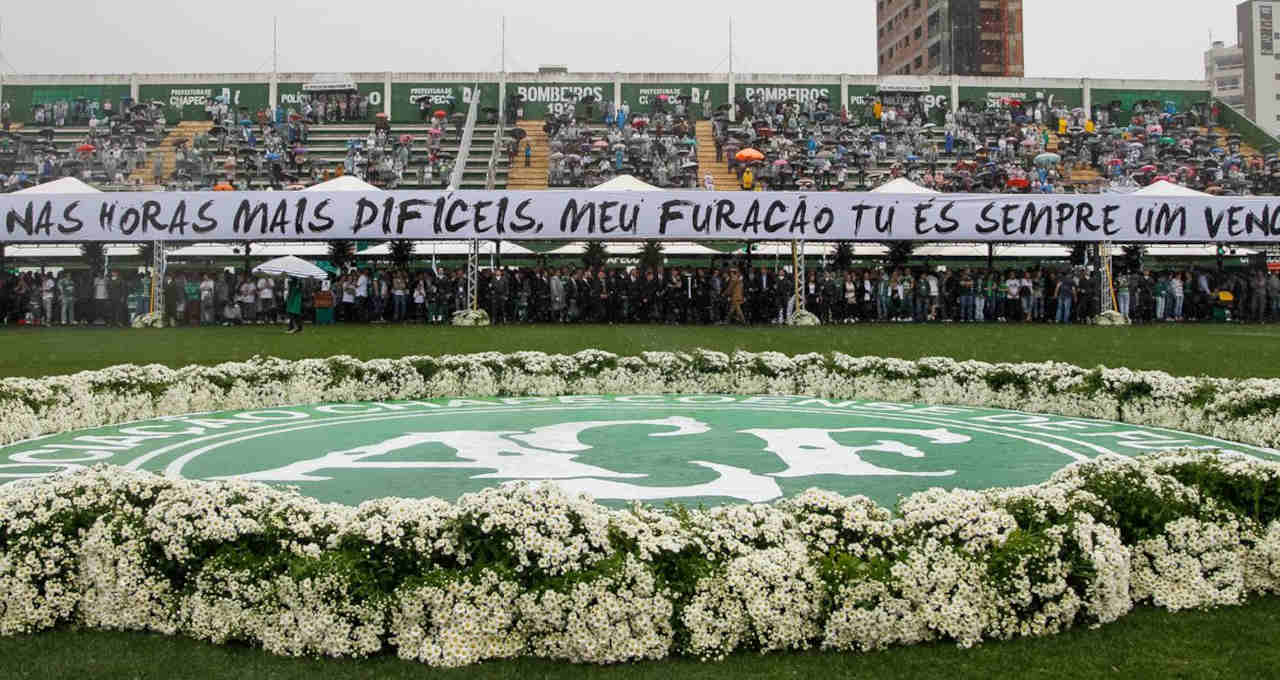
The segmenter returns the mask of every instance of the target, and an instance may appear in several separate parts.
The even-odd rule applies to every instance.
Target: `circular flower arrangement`
[[[464,496],[457,501],[380,499],[354,507],[321,503],[287,490],[245,483],[186,481],[105,467],[0,488],[0,635],[26,634],[64,624],[179,634],[214,642],[247,642],[278,654],[358,657],[385,651],[441,667],[524,655],[600,664],[683,655],[714,659],[738,650],[830,649],[866,651],[933,640],[966,645],[1113,622],[1139,603],[1177,609],[1239,604],[1254,595],[1280,592],[1280,465],[1236,454],[1168,452],[1134,459],[1107,456],[1066,468],[1041,485],[1016,489],[929,491],[903,498],[891,512],[867,499],[814,490],[771,504],[659,510],[641,505],[617,511],[548,486],[518,484]],[[570,356],[518,353],[360,361],[346,357],[292,362],[270,359],[208,367],[120,367],[68,376],[0,381],[1,442],[161,415],[330,401],[611,393],[765,393],[999,407],[1167,426],[1269,447],[1277,444],[1280,380],[1235,381],[1055,364],[996,365],[936,359],[914,361],[829,355],[648,353],[632,358],[590,350]]]

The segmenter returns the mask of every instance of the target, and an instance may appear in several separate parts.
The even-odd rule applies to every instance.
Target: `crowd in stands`
[[[165,137],[166,129],[163,107],[155,104],[132,104],[126,98],[116,108],[108,101],[79,100],[38,105],[35,115],[37,119],[36,128],[0,131],[0,191],[13,191],[63,177],[74,177],[88,183],[108,185],[124,185],[135,171],[147,164],[149,151]],[[88,127],[82,138],[60,151],[54,142],[57,128],[74,124]]]
[[[827,99],[821,97],[805,102],[740,100],[738,121],[732,123],[724,110],[713,114],[717,159],[737,174],[741,188],[757,190],[866,190],[899,176],[936,191],[974,193],[1040,193],[1129,191],[1161,179],[1218,195],[1273,192],[1272,170],[1280,169],[1280,160],[1244,157],[1239,134],[1218,135],[1210,126],[1215,118],[1212,108],[1179,112],[1173,102],[1140,101],[1127,110],[1118,101],[1087,112],[1079,108],[1052,107],[1045,101],[962,102],[956,112],[946,111],[942,126],[933,122],[922,100],[867,98],[864,104],[835,110]],[[1098,180],[1087,185],[1072,179],[1073,170],[1095,169]]]
[[[161,101],[134,105],[127,98],[114,107],[110,101],[76,100],[37,105],[32,113],[36,128],[0,132],[0,191],[13,191],[69,175],[97,185],[125,185],[136,170],[153,163],[149,181],[176,190],[300,188],[336,174],[350,174],[381,188],[395,188],[405,182],[405,171],[415,164],[422,183],[429,187],[444,186],[452,170],[451,154],[442,151],[441,143],[451,129],[455,138],[461,137],[461,120],[446,118],[441,109],[430,111],[426,152],[414,155],[414,137],[394,134],[384,112],[370,113],[367,95],[336,93],[303,94],[298,104],[254,111],[230,104],[224,96],[211,97],[204,110],[214,126],[190,139],[176,140],[172,173],[167,172],[159,156],[150,154],[166,136],[166,109]],[[374,121],[367,135],[345,139],[346,153],[339,168],[314,161],[307,148],[311,125],[359,122]],[[88,128],[84,138],[60,151],[54,141],[57,127],[82,124]]]
[[[788,271],[737,263],[714,268],[623,269],[577,267],[485,270],[477,287],[478,301],[495,323],[558,323],[781,324],[795,312],[794,281]],[[1101,312],[1101,278],[1097,271],[1080,268],[1013,270],[918,268],[902,267],[809,270],[803,286],[805,307],[827,325],[865,322],[1084,323]],[[355,269],[322,283],[211,271],[180,271],[167,276],[164,284],[165,316],[181,326],[280,323],[289,285],[304,285],[305,314],[311,319],[314,309],[331,309],[334,320],[345,323],[448,323],[453,312],[467,308],[466,280],[462,269],[411,271],[378,267]],[[1118,275],[1114,281],[1114,306],[1133,323],[1220,320],[1280,323],[1280,277],[1275,273],[1194,270],[1144,270]],[[56,325],[128,325],[132,316],[147,311],[149,278],[116,270],[105,276],[67,270],[58,275],[30,273],[0,276],[0,310],[5,324]]]
[[[610,102],[604,106],[603,125],[599,125],[592,106],[584,116],[577,116],[570,110],[548,118],[544,126],[551,147],[548,159],[548,185],[553,188],[593,187],[620,175],[631,175],[660,188],[697,188],[700,182],[695,123],[699,107],[691,105],[688,96],[672,97],[661,95],[655,97],[649,111],[633,115],[628,105],[616,107]]]
[[[224,167],[232,188],[239,189],[268,187],[276,189],[298,188],[318,182],[336,170],[314,160],[308,149],[311,125],[368,120],[368,98],[351,93],[322,93],[303,97],[300,107],[279,105],[275,109],[260,111],[252,118],[243,115],[238,121],[232,110],[224,104],[211,110],[215,124],[207,138],[198,137],[191,152],[201,170],[218,175],[219,170],[210,158],[225,158]],[[426,155],[414,155],[415,137],[406,134],[396,135],[384,112],[373,113],[374,122],[366,135],[346,139],[340,174],[354,176],[380,188],[395,189],[405,182],[405,173],[413,163],[421,163],[420,176],[430,188],[446,182],[452,167],[450,156],[442,152],[441,143],[447,132],[445,116],[439,115],[430,118]],[[203,173],[195,183],[210,184],[211,178]],[[179,167],[189,167],[180,154]],[[216,154],[207,153],[216,145]],[[187,179],[180,171],[178,179]]]

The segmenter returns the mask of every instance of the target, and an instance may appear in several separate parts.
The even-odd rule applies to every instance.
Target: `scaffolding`
[[[794,276],[794,286],[793,290],[794,300],[794,309],[796,313],[805,310],[805,289],[807,276],[805,258],[805,240],[793,240],[791,244],[792,258],[792,269]]]
[[[167,253],[164,241],[153,241],[152,270],[150,292],[150,313],[163,313],[165,306],[163,283],[167,267]]]
[[[1101,283],[1099,287],[1101,299],[1099,308],[1100,312],[1118,311],[1115,288],[1115,280],[1113,270],[1113,244],[1109,241],[1098,243],[1097,250]]]

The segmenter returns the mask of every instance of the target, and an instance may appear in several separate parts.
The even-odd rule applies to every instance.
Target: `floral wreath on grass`
[[[1108,456],[1064,468],[1043,484],[1015,489],[928,491],[904,497],[892,512],[867,499],[814,490],[769,505],[613,510],[547,485],[516,484],[464,496],[456,502],[381,498],[355,507],[325,504],[288,490],[247,483],[176,480],[104,466],[0,488],[0,635],[24,634],[68,624],[184,635],[217,643],[246,642],[278,654],[355,657],[387,652],[442,667],[524,655],[603,664],[680,655],[714,659],[739,650],[831,649],[865,651],[942,639],[962,646],[1113,622],[1138,604],[1180,609],[1240,604],[1252,596],[1280,592],[1280,464],[1224,453],[1170,452],[1133,459]],[[803,394],[817,397],[998,407],[1170,427],[1270,448],[1280,439],[1280,381],[1173,377],[1166,374],[1050,363],[1003,365],[936,359],[914,361],[811,354],[646,353],[633,358],[586,350],[570,357],[529,352],[361,361],[347,357],[294,361],[264,359],[206,367],[124,366],[66,376],[0,380],[0,443],[149,417],[322,402],[473,396],[657,393]]]

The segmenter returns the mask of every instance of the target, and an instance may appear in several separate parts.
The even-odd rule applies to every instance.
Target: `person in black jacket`
[[[605,276],[605,270],[597,270],[589,282],[590,307],[591,311],[590,320],[597,323],[603,323],[607,321],[606,314],[606,307],[608,303],[609,289]]]
[[[773,279],[764,267],[758,267],[756,272],[752,273],[746,283],[746,292],[751,312],[751,323],[768,323],[773,320],[775,312],[773,301],[774,283]]]
[[[575,277],[575,293],[578,304],[578,321],[589,321],[593,320],[594,304],[591,294],[591,272],[588,270],[580,270]]]
[[[507,304],[510,292],[510,281],[501,268],[495,270],[489,286],[489,295],[491,306],[491,322],[496,325],[507,322]]]
[[[109,287],[109,292],[112,312],[109,321],[113,325],[124,327],[130,325],[130,321],[127,304],[128,284],[124,279],[119,271],[112,271]]]
[[[644,279],[640,283],[640,320],[644,323],[650,323],[662,318],[662,307],[658,303],[658,295],[662,289],[662,285],[651,269],[644,272]]]

